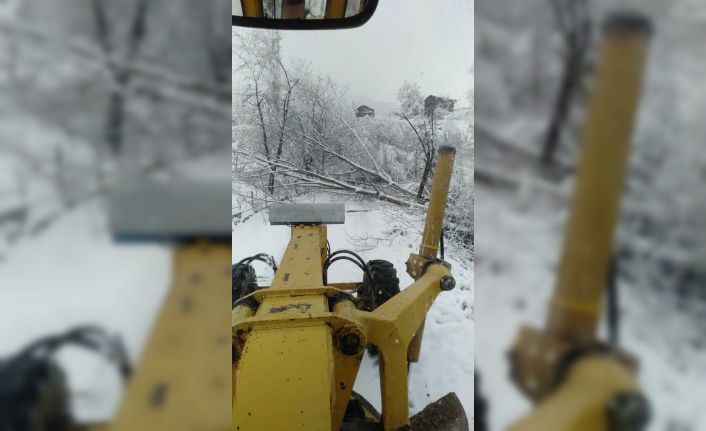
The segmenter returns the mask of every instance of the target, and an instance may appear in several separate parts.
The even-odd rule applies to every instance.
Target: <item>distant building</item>
[[[437,108],[443,109],[449,112],[453,112],[454,110],[455,100],[448,98],[431,95],[425,99],[424,104],[424,109],[426,114],[429,115]]]
[[[369,116],[371,117],[375,117],[375,110],[365,105],[362,105],[357,108],[356,107],[355,114],[357,118],[360,118]]]

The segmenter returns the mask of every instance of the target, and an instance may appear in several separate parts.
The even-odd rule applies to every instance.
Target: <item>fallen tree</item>
[[[326,173],[322,174],[305,169],[285,160],[274,161],[260,155],[237,149],[233,149],[233,155],[250,165],[250,170],[244,171],[238,171],[235,175],[235,179],[256,187],[274,172],[279,176],[287,178],[289,182],[279,181],[280,189],[284,189],[289,196],[301,193],[291,191],[296,188],[303,189],[307,191],[317,191],[344,192],[386,202],[403,207],[417,207],[422,208],[423,206],[412,199],[394,195],[393,192],[386,192],[377,187],[370,189],[361,184],[351,183],[341,178],[341,174]],[[271,171],[272,167],[276,170]]]

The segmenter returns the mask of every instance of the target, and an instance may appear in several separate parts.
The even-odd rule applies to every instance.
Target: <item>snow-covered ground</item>
[[[43,336],[59,333],[77,325],[96,323],[110,332],[120,334],[133,361],[137,358],[168,287],[170,268],[170,252],[166,246],[137,244],[115,244],[108,232],[106,216],[102,202],[96,202],[65,214],[38,237],[26,237],[13,246],[0,266],[0,357],[13,354],[30,342]],[[121,383],[115,367],[93,354],[74,347],[68,347],[59,352],[60,363],[67,369],[75,410],[79,419],[109,419],[121,398]]]
[[[410,409],[411,414],[418,412],[428,404],[451,392],[458,394],[470,420],[473,414],[473,339],[474,335],[473,264],[456,255],[453,250],[447,250],[446,259],[452,264],[457,286],[452,292],[442,292],[435,301],[427,317],[420,362],[411,366],[409,379]],[[422,214],[412,214],[382,203],[365,201],[347,201],[346,224],[328,226],[328,235],[332,250],[345,248],[355,251],[365,260],[382,259],[391,261],[397,270],[401,288],[408,286],[413,281],[405,271],[405,262],[410,252],[417,252],[423,224]],[[235,226],[232,237],[233,262],[257,253],[264,252],[271,254],[279,261],[289,241],[289,228],[285,226],[269,226],[265,213],[260,213]],[[380,384],[377,362],[366,353],[354,389],[363,395],[377,408],[381,409]],[[331,282],[356,281],[363,280],[360,270],[351,264],[341,263],[332,267],[329,274]],[[308,197],[305,202],[340,202],[341,198],[320,195]],[[255,266],[264,285],[270,284],[272,273],[263,266]]]
[[[12,107],[0,106],[0,213],[20,207],[27,207],[26,218],[0,224],[0,359],[13,354],[37,338],[61,333],[77,325],[94,324],[121,336],[133,362],[137,359],[167,289],[170,270],[170,250],[167,246],[150,244],[116,244],[108,231],[104,199],[98,197],[84,201],[73,210],[63,211],[58,189],[55,159],[61,151],[66,165],[67,179],[86,182],[84,189],[92,186],[85,168],[93,164],[91,145]],[[115,367],[93,353],[74,347],[68,347],[59,351],[59,361],[67,371],[75,415],[82,420],[103,420],[111,417],[121,397],[121,382]]]
[[[476,188],[475,210],[477,226],[475,251],[477,267],[476,314],[476,365],[481,375],[481,387],[490,404],[490,425],[492,430],[501,430],[529,411],[531,406],[510,381],[506,354],[521,324],[543,325],[547,302],[551,293],[566,213],[565,203],[538,192],[530,194],[500,191],[479,184]],[[706,392],[702,389],[706,378],[706,342],[703,319],[677,308],[673,302],[642,286],[634,286],[621,281],[621,339],[624,347],[638,356],[641,364],[640,380],[653,408],[653,420],[649,429],[653,431],[698,431],[706,429]]]

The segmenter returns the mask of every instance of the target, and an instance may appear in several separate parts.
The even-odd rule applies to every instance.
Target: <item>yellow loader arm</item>
[[[324,282],[323,269],[329,255],[326,226],[316,222],[292,224],[291,239],[270,286],[255,291],[236,302],[232,315],[233,369],[232,430],[248,431],[265,430],[340,431],[352,394],[352,390],[367,344],[372,343],[379,348],[382,402],[381,422],[369,423],[388,431],[410,429],[408,398],[408,360],[417,357],[425,315],[438,294],[455,286],[448,263],[436,259],[454,155],[453,148],[441,148],[439,155],[420,253],[409,256],[408,271],[416,281],[373,311],[359,310],[358,299],[351,294],[358,287],[356,283],[328,284]],[[468,424],[465,415],[449,419],[457,424],[443,424],[445,430],[468,430]]]
[[[519,388],[536,403],[537,408],[509,429],[515,431],[630,431],[643,429],[649,417],[647,403],[639,389],[636,376],[637,361],[628,354],[597,340],[596,333],[602,310],[605,282],[613,252],[613,240],[629,153],[629,145],[642,84],[642,77],[651,27],[647,20],[635,15],[620,14],[610,17],[606,23],[594,88],[583,133],[583,142],[555,289],[550,304],[549,317],[545,329],[522,328],[511,352],[512,376]]]

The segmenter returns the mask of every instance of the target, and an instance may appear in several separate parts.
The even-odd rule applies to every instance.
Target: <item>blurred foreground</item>
[[[106,203],[115,187],[127,179],[133,183],[212,177],[220,171],[228,182],[227,119],[230,112],[230,48],[225,17],[230,4],[217,0],[206,2],[139,0],[108,2],[93,0],[44,2],[8,0],[0,3],[0,358],[7,359],[40,337],[64,333],[80,324],[102,329],[112,340],[123,343],[134,375],[155,376],[160,368],[140,372],[146,342],[174,279],[171,241],[117,243],[110,229]],[[37,416],[37,411],[66,410],[71,419],[82,423],[109,422],[121,404],[124,384],[117,367],[95,349],[66,345],[47,357],[64,375],[69,396],[59,401],[47,395],[60,379],[51,379],[40,369],[34,374],[15,374],[24,392],[0,390],[0,396],[11,398],[20,407],[0,418],[0,430],[24,414]],[[178,352],[203,350],[193,338],[184,338]],[[185,407],[181,414],[183,424],[200,412]],[[163,390],[165,399],[171,400],[175,391]],[[222,282],[226,298],[229,282]],[[213,383],[203,375],[204,385]],[[32,357],[45,357],[37,350]],[[47,429],[62,429],[56,423]]]
[[[697,76],[703,76],[706,64],[695,60],[694,51],[703,51],[703,36],[706,32],[706,10],[699,2],[533,1],[504,14],[512,1],[477,2],[477,37],[476,176],[477,184],[476,209],[480,230],[476,247],[478,287],[477,366],[489,407],[489,430],[505,430],[523,416],[539,411],[547,397],[531,404],[518,389],[540,391],[544,376],[535,374],[536,380],[511,380],[508,354],[521,326],[547,327],[547,333],[565,331],[562,341],[582,348],[572,357],[554,358],[557,346],[526,345],[527,351],[559,378],[558,388],[584,359],[593,355],[631,364],[622,354],[627,350],[636,361],[639,390],[649,402],[649,430],[698,430],[706,427],[703,411],[706,399],[695,383],[703,380],[705,295],[706,199],[702,191],[706,176],[706,157],[701,144],[706,131],[695,113],[706,108],[706,88]],[[621,82],[635,52],[609,57],[620,66],[603,82],[614,90],[604,94],[602,109],[590,111],[590,101],[598,94],[601,59],[598,48],[604,34],[601,25],[607,13],[619,6],[649,16],[656,31],[651,38],[636,127],[632,135],[624,183],[620,151],[626,140],[615,139],[626,125],[625,111],[630,109],[631,89],[640,77]],[[616,403],[591,407],[600,409],[593,429],[605,429],[607,419],[646,417]],[[616,241],[603,253],[601,226],[612,225],[612,194],[620,193]],[[597,344],[587,343],[582,327],[593,313],[595,292],[602,299]],[[611,386],[597,378],[574,386],[579,402],[602,396],[591,388]],[[563,420],[576,404],[566,404],[543,418]],[[579,218],[592,213],[593,221],[566,224],[571,203]],[[641,23],[628,19],[622,31],[639,30]],[[594,178],[575,190],[576,178]],[[599,261],[605,259],[589,270],[579,262]],[[574,321],[560,321],[562,308]],[[595,206],[576,205],[589,201],[603,203]],[[603,122],[585,122],[593,114]],[[628,429],[643,429],[634,420]]]

